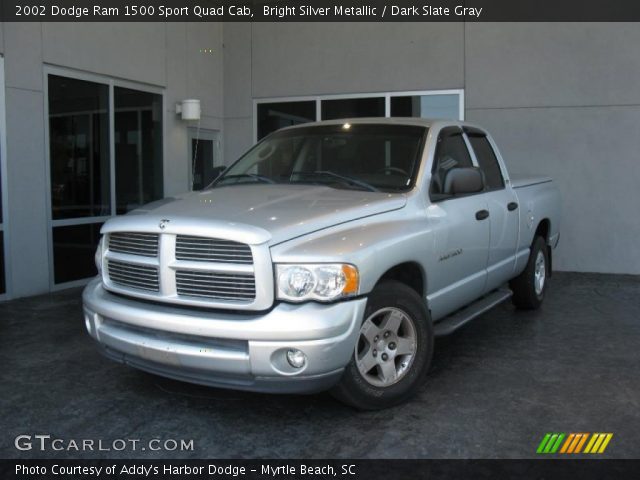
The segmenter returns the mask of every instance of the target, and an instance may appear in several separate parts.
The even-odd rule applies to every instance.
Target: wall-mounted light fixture
[[[200,120],[201,115],[201,111],[200,100],[196,99],[185,99],[180,103],[176,104],[176,114],[181,114],[182,120]]]

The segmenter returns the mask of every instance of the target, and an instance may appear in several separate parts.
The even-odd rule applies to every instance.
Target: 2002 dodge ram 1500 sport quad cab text
[[[330,389],[340,400],[362,409],[384,408],[405,400],[420,387],[431,362],[434,336],[446,334],[510,297],[517,308],[536,309],[543,300],[551,271],[551,255],[559,240],[559,194],[551,179],[544,177],[511,178],[491,136],[481,128],[464,122],[401,118],[328,121],[285,128],[265,137],[203,190],[157,201],[105,223],[95,259],[100,275],[83,290],[85,327],[108,357],[154,374],[211,386],[276,393],[307,393]]]

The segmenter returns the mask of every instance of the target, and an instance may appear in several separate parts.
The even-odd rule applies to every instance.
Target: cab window
[[[504,181],[497,158],[493,149],[486,136],[473,134],[469,136],[469,140],[476,156],[479,166],[485,175],[486,190],[498,190],[504,188]]]
[[[450,197],[443,190],[447,173],[453,168],[468,167],[473,167],[471,157],[466,144],[462,135],[462,130],[457,127],[449,127],[442,130],[438,138],[432,170],[432,176],[430,188],[430,198],[435,201]]]

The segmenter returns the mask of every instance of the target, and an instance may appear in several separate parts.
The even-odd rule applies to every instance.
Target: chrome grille
[[[181,260],[249,264],[253,263],[253,259],[250,247],[246,244],[233,241],[193,236],[178,235],[176,239],[176,259]]]
[[[215,272],[180,270],[176,270],[176,285],[178,295],[201,297],[218,300],[243,301],[250,301],[254,300],[256,294],[255,287],[255,279],[253,274],[231,274]]]
[[[150,233],[128,232],[109,233],[109,239],[108,246],[109,250],[120,253],[152,257],[157,257],[158,253],[158,234]]]
[[[157,292],[159,290],[158,269],[152,266],[138,265],[109,259],[107,262],[107,268],[109,277],[112,283],[131,288]]]

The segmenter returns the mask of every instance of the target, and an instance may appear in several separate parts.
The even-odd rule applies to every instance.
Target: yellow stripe
[[[591,438],[587,445],[587,446],[584,451],[584,453],[590,453],[591,451],[591,449],[598,435],[599,434],[594,433]]]
[[[588,433],[583,433],[580,441],[576,447],[576,448],[574,453],[580,453],[585,442],[588,437]]]
[[[606,436],[605,434],[600,434],[599,433],[598,438],[592,448],[590,453],[596,453],[602,442]]]
[[[573,453],[575,447],[580,439],[580,434],[576,434],[574,440],[569,448],[567,453]]]
[[[610,434],[606,434],[605,440],[603,442],[598,451],[599,454],[603,453],[605,450],[613,435],[612,433],[608,433]]]
[[[571,433],[568,437],[566,441],[564,443],[560,451],[560,453],[565,453],[573,439],[574,439],[575,435],[574,433]]]

